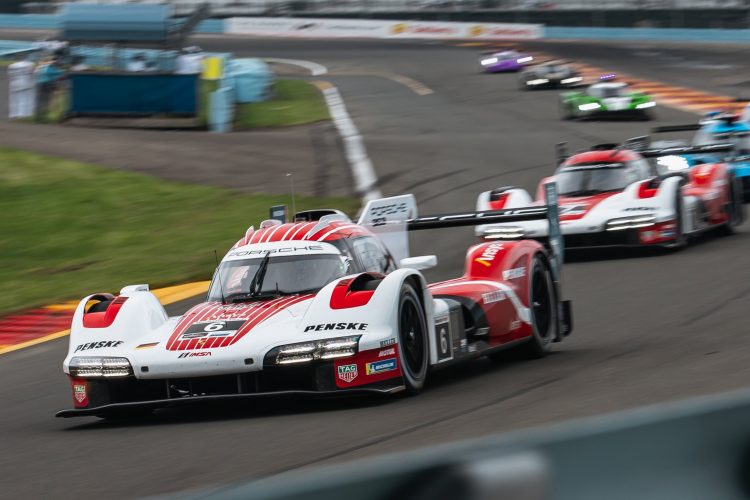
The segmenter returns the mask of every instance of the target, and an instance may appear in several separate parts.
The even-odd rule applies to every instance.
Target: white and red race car
[[[338,395],[350,392],[419,393],[431,369],[512,348],[530,356],[541,356],[571,331],[570,303],[561,299],[558,251],[531,240],[480,243],[469,248],[462,277],[429,285],[419,270],[436,265],[436,256],[408,257],[408,230],[475,225],[481,220],[548,219],[558,212],[544,208],[416,217],[416,205],[412,194],[368,202],[357,224],[333,209],[298,214],[295,223],[264,221],[256,231],[252,227],[220,261],[205,301],[178,317],[170,317],[146,285],[127,286],[117,296],[99,293],[82,299],[72,321],[69,349],[63,371],[69,375],[74,408],[57,412],[60,417],[95,415],[104,417],[216,399],[237,399],[284,393]]]
[[[640,137],[629,140],[622,146],[607,144],[595,146],[593,150],[568,157],[563,144],[558,145],[558,167],[554,176],[543,179],[535,200],[524,190],[513,187],[505,187],[481,193],[477,201],[477,210],[495,210],[544,205],[542,186],[551,182],[557,184],[559,217],[565,248],[617,246],[656,246],[679,248],[686,244],[690,236],[716,228],[730,233],[745,219],[740,185],[727,163],[712,163],[690,168],[681,155],[728,152],[733,148],[731,144],[653,149],[648,148],[648,138]],[[547,238],[549,225],[544,220],[478,225],[474,233],[484,240],[510,240],[522,238]],[[656,158],[656,166],[651,165],[645,158]]]

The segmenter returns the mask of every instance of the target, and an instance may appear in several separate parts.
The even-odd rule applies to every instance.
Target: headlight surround
[[[563,84],[576,83],[582,81],[582,77],[569,77],[571,78],[562,79],[561,82]]]
[[[318,360],[325,360],[353,356],[358,353],[358,346],[361,335],[332,338],[314,341],[303,342],[283,345],[274,349],[275,353],[274,360],[276,365],[281,365],[310,362]]]
[[[525,57],[518,58],[517,61],[518,64],[522,64],[533,61],[533,57],[529,56],[525,56]]]
[[[486,239],[495,239],[512,240],[523,239],[525,235],[525,231],[523,227],[517,226],[501,226],[497,227],[492,227],[484,229],[483,236]]]
[[[632,229],[648,227],[656,224],[656,218],[652,215],[644,215],[640,216],[634,216],[618,218],[609,220],[606,224],[606,231],[612,231]]]
[[[527,81],[527,84],[530,85],[540,85],[548,83],[549,81],[548,79],[540,78],[539,79],[535,79]]]
[[[587,103],[578,106],[579,110],[584,111],[590,111],[595,110],[600,108],[602,106],[598,103]]]
[[[499,60],[495,57],[490,58],[482,59],[480,62],[481,65],[485,66],[497,63],[498,61]]]
[[[71,376],[82,378],[115,378],[128,377],[133,375],[132,367],[127,358],[119,357],[106,357],[83,356],[72,358],[69,364],[69,371]]]
[[[636,109],[645,109],[650,108],[655,106],[655,102],[651,101],[650,101],[648,102],[647,102],[636,105]]]

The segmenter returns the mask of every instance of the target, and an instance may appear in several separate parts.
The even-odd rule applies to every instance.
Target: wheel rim
[[[411,374],[417,374],[421,373],[425,359],[424,348],[424,327],[420,319],[417,306],[411,297],[407,297],[402,306],[399,331],[400,341],[402,345],[403,358],[403,365],[408,369]]]
[[[551,309],[552,305],[547,277],[540,265],[534,271],[532,290],[532,309],[535,328],[539,336],[545,343],[549,341],[553,314]]]

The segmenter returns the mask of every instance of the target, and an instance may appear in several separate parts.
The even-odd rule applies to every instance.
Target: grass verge
[[[250,195],[218,188],[170,182],[135,173],[111,170],[96,166],[0,147],[0,209],[4,215],[0,220],[0,253],[4,262],[0,269],[0,315],[12,311],[63,300],[79,298],[93,292],[118,290],[125,284],[149,283],[153,286],[163,286],[195,279],[209,279],[214,269],[214,248],[222,255],[251,226],[268,217],[269,206],[290,203],[289,196],[261,194]],[[298,210],[324,206],[339,208],[349,213],[355,212],[360,202],[351,198],[319,198],[297,197],[296,204]]]
[[[273,87],[273,98],[267,101],[252,103],[238,104],[236,108],[235,127],[238,130],[261,128],[279,127],[304,124],[328,120],[330,116],[326,103],[319,89],[311,83],[303,80],[277,80]]]

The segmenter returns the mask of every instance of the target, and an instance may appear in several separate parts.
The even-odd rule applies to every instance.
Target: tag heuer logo
[[[74,388],[74,396],[76,400],[80,403],[84,403],[83,402],[86,398],[86,387],[83,385],[75,385]]]
[[[345,382],[350,383],[358,376],[357,364],[351,364],[349,365],[343,365],[338,367],[338,378]]]

